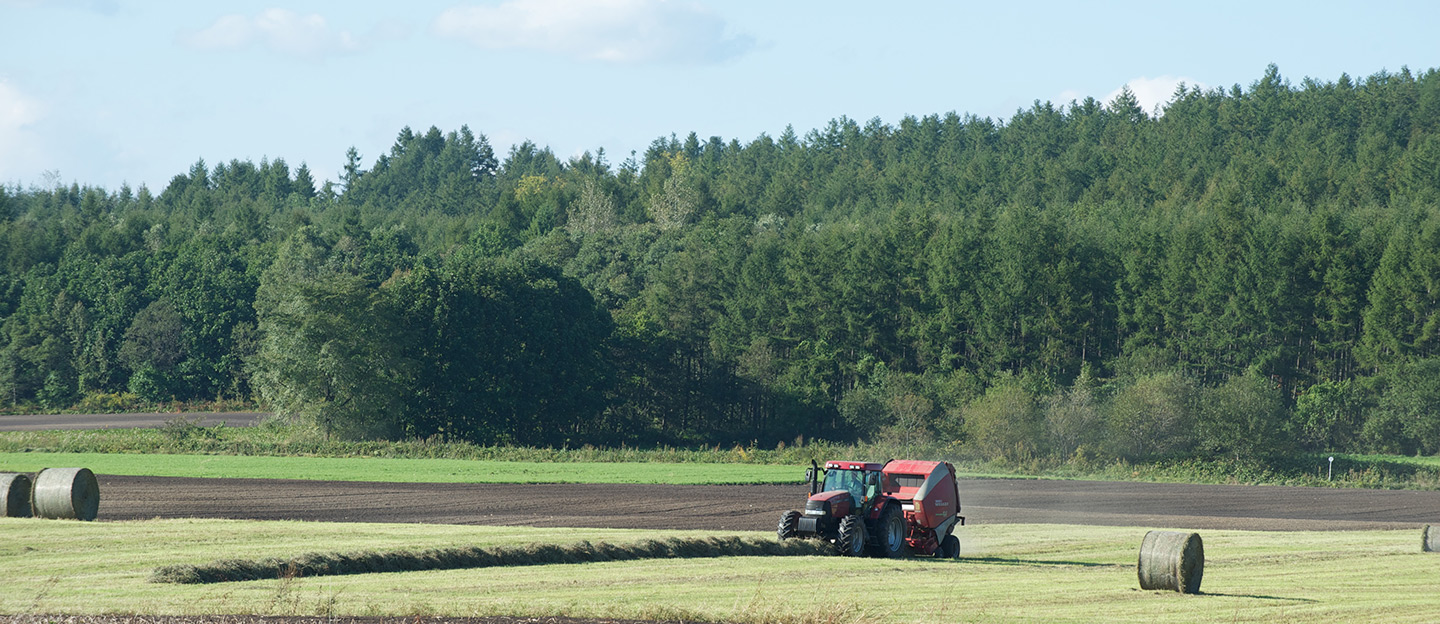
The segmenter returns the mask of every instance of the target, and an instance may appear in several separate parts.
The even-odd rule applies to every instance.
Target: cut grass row
[[[181,520],[99,523],[0,518],[0,613],[199,615],[234,613],[337,616],[492,615],[634,618],[753,622],[855,621],[890,622],[975,621],[1126,622],[1440,622],[1440,598],[1433,593],[1433,571],[1440,555],[1420,553],[1418,531],[1296,532],[1204,531],[1207,559],[1201,595],[1140,591],[1135,574],[1136,555],[1145,528],[983,524],[961,530],[966,554],[960,561],[855,559],[831,557],[736,557],[528,566],[520,568],[390,573],[179,586],[146,582],[154,567],[236,557],[285,557],[320,544],[342,550],[518,545],[558,540],[553,530],[535,528]],[[568,529],[563,539],[621,542],[661,537],[708,537],[717,533]]]
[[[723,557],[818,556],[832,553],[833,547],[819,540],[779,540],[769,537],[730,537],[652,539],[622,544],[604,542],[540,543],[523,546],[479,547],[475,546],[414,550],[335,552],[314,552],[288,558],[242,559],[222,559],[200,564],[181,564],[157,567],[149,578],[153,582],[189,584],[231,582],[296,577],[334,576],[373,573],[515,567],[520,566],[609,562],[660,559],[716,558]]]

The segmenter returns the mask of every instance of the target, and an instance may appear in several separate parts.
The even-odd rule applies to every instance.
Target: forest
[[[175,401],[241,400],[352,439],[442,439],[529,446],[769,444],[809,440],[926,440],[999,461],[1275,457],[1294,451],[1440,453],[1440,70],[1291,82],[1271,66],[1249,87],[1177,89],[1163,111],[1144,111],[1128,90],[1112,101],[1037,102],[1003,121],[953,113],[860,122],[842,116],[817,129],[742,140],[671,135],[616,163],[602,149],[569,159],[526,141],[498,155],[484,133],[402,128],[389,151],[369,159],[350,148],[339,180],[318,183],[305,163],[293,168],[282,158],[195,164],[160,189],[0,185],[0,395],[7,410],[126,409]]]

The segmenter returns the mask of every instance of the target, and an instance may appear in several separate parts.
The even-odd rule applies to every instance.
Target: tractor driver
[[[862,506],[866,498],[865,472],[857,470],[843,470],[833,469],[827,471],[823,491],[844,490],[850,492],[854,507],[858,509]]]

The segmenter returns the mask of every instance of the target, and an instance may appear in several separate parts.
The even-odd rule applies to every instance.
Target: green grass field
[[[752,464],[651,463],[485,461],[450,459],[400,459],[388,458],[266,457],[226,455],[167,455],[79,453],[0,453],[0,472],[33,472],[46,467],[87,467],[97,474],[218,478],[247,478],[439,483],[630,483],[653,484],[758,484],[803,482],[804,469],[796,466]]]
[[[1416,456],[1394,455],[1362,454],[1336,454],[1337,462],[1344,461],[1350,461],[1363,464],[1380,463],[1390,463],[1434,469],[1440,467],[1440,456]]]
[[[585,529],[550,530],[532,528],[186,520],[87,523],[0,518],[0,614],[105,614],[189,615],[245,613],[275,615],[555,615],[767,622],[869,621],[876,622],[984,621],[1111,622],[1440,622],[1440,597],[1432,590],[1440,554],[1420,553],[1420,531],[1320,532],[1203,531],[1207,558],[1201,595],[1140,591],[1134,563],[1145,529],[1048,525],[982,525],[962,529],[965,557],[959,561],[850,559],[827,557],[691,559],[303,578],[182,586],[146,582],[154,566],[237,557],[289,556],[312,550],[355,550],[610,540],[616,542],[652,537],[656,532]],[[704,532],[666,532],[665,536],[717,535]]]

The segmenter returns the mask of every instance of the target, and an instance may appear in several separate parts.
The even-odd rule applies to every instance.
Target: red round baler
[[[912,554],[958,558],[960,541],[953,533],[955,527],[964,525],[954,467],[947,462],[904,460],[881,463],[831,461],[826,463],[822,482],[819,466],[813,462],[807,477],[812,490],[804,511],[788,511],[783,514],[777,528],[779,539],[813,538],[829,540],[839,554],[853,556],[867,554],[880,557],[895,557]]]

